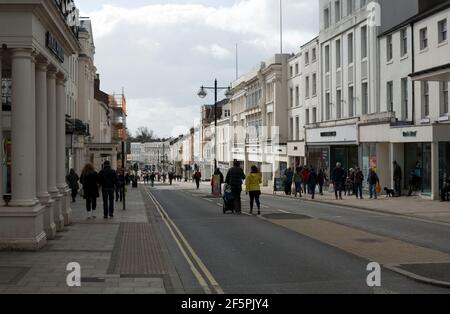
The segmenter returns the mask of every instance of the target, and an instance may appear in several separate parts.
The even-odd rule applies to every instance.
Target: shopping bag
[[[335,184],[330,184],[329,189],[329,193],[331,193],[331,194],[335,192],[334,185]]]
[[[376,189],[377,194],[380,194],[382,191],[381,185],[379,184],[377,184]]]
[[[315,189],[315,194],[319,194],[320,193],[320,189],[318,185],[317,185]]]

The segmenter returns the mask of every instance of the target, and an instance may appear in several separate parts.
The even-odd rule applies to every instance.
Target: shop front
[[[305,161],[305,142],[303,141],[301,142],[289,142],[287,145],[287,151],[289,159],[289,163],[291,167],[296,168],[304,165]]]
[[[336,165],[337,163],[341,163],[343,168],[347,170],[353,168],[359,164],[358,135],[358,129],[356,123],[354,124],[323,128],[307,129],[307,165],[313,167],[317,170],[322,169],[329,175]]]

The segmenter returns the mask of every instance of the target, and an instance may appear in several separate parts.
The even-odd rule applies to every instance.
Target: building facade
[[[5,150],[0,150],[2,164],[0,177],[4,180],[0,186],[2,198],[0,206],[0,249],[35,250],[42,247],[67,225],[71,223],[71,213],[69,193],[65,178],[66,174],[66,121],[67,97],[65,85],[69,77],[71,56],[78,54],[81,49],[78,39],[78,26],[71,22],[76,11],[51,1],[23,1],[19,4],[15,1],[3,1],[0,5],[0,68],[2,87],[2,116],[0,128]]]

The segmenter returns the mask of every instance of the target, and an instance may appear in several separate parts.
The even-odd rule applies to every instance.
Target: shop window
[[[12,99],[12,79],[8,78],[2,78],[1,83],[2,101],[2,105],[3,111],[11,111]]]

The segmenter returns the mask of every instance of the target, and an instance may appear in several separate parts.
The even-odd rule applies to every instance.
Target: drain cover
[[[420,276],[428,278],[439,281],[450,282],[450,263],[440,263],[436,264],[430,263],[432,264],[416,264],[400,265],[398,268]]]
[[[271,220],[306,220],[311,219],[311,217],[303,215],[292,214],[284,213],[275,213],[273,214],[267,214],[262,216],[265,218]]]
[[[26,274],[31,268],[23,267],[1,267],[0,265],[0,284],[7,285],[14,285],[18,283]]]

